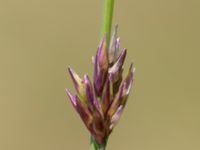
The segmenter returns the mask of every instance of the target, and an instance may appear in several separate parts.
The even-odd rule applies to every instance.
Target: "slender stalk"
[[[115,0],[104,0],[103,17],[102,24],[101,35],[101,39],[106,33],[107,39],[107,47],[109,46],[111,34],[112,22],[113,17],[114,3]],[[104,144],[101,144],[103,145],[97,143],[95,139],[92,137],[91,136],[90,150],[106,150],[107,139]]]
[[[107,44],[109,47],[110,38],[111,34],[112,22],[113,17],[114,3],[115,0],[104,0],[103,17],[102,24],[101,35],[101,39],[106,33],[107,37],[107,43],[109,44]]]
[[[106,150],[106,143],[105,143],[101,145],[96,142],[94,138],[91,137],[90,150]]]

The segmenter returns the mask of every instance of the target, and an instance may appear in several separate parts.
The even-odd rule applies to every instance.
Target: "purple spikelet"
[[[126,104],[134,78],[134,72],[135,70],[132,63],[130,66],[127,76],[123,79],[122,75],[123,71],[123,66],[127,53],[126,49],[119,51],[120,40],[117,36],[117,27],[116,25],[110,44],[106,44],[106,35],[102,40],[97,50],[96,56],[93,59],[94,70],[93,79],[93,84],[89,78],[86,74],[83,79],[78,76],[73,69],[69,67],[69,72],[78,95],[74,95],[66,89],[66,92],[72,104],[80,116],[87,128],[90,132],[92,136],[99,144],[103,144],[109,136],[115,126],[119,120]]]

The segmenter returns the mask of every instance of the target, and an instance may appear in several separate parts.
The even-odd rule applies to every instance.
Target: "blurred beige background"
[[[0,0],[0,7],[0,124],[0,150],[87,150],[89,145],[89,135],[87,131],[69,102],[64,91],[65,86],[73,89],[71,81],[66,70],[69,64],[81,75],[87,72],[92,73],[91,56],[95,53],[99,40],[99,33],[101,18],[101,8],[102,0]],[[126,68],[133,59],[136,66],[136,81],[126,109],[119,124],[110,138],[108,150],[200,150],[200,144],[200,68],[200,0],[116,0],[114,23],[120,24],[120,34],[122,41],[122,47],[129,48]]]

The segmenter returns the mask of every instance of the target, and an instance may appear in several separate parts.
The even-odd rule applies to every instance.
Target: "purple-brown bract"
[[[119,51],[120,40],[117,36],[117,26],[116,26],[113,34],[111,40],[109,48],[106,42],[107,40],[105,35],[99,46],[96,55],[93,59],[94,68],[93,83],[89,79],[88,75],[85,75],[83,79],[78,76],[74,70],[69,67],[69,72],[74,84],[75,88],[77,92],[77,95],[73,95],[70,91],[66,89],[67,94],[72,104],[78,113],[94,139],[100,144],[104,144],[119,119],[126,104],[127,100],[134,78],[134,68],[131,63],[128,74],[124,79],[122,78],[123,66],[127,51],[128,50],[124,49],[120,52]]]

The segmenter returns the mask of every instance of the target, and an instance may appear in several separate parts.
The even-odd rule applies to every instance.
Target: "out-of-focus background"
[[[99,33],[101,22],[101,16],[102,0],[33,0],[0,0],[0,7],[0,150],[87,150],[89,146],[89,134],[71,105],[64,91],[65,87],[73,90],[72,84],[67,71],[67,66],[70,65],[81,75],[88,72],[91,77],[92,73],[91,57],[96,51],[99,41]],[[128,48],[128,56],[126,62],[126,69],[133,60],[136,67],[136,80],[124,114],[109,140],[108,150],[191,150],[200,150],[200,144],[200,68],[200,0],[116,0],[116,4],[113,24],[118,23],[122,46]]]

